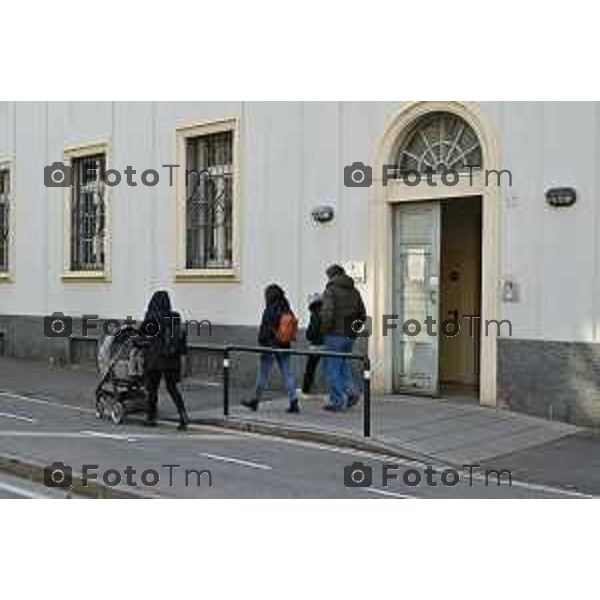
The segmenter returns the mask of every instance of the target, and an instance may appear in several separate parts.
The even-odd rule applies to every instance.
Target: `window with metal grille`
[[[10,176],[10,169],[1,167],[0,172],[0,272],[6,272],[9,268],[9,247],[10,225],[10,196],[11,192],[10,187],[11,183]]]
[[[476,133],[468,123],[456,115],[444,112],[434,112],[419,119],[411,132],[399,149],[396,162],[399,174],[412,170],[424,172],[429,168],[439,173],[448,170],[464,171],[469,169],[482,167],[482,148]]]
[[[105,154],[99,154],[72,159],[74,174],[71,203],[71,271],[100,271],[104,269],[105,259],[105,209],[104,186],[101,180],[105,169]]]
[[[234,165],[233,164],[233,131],[224,131],[186,139],[186,269],[232,268],[232,218]]]

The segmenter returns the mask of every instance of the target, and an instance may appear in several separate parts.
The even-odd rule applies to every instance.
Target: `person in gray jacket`
[[[337,263],[327,268],[326,273],[328,281],[322,297],[321,320],[324,349],[337,352],[351,353],[361,324],[366,320],[366,310],[360,293],[355,287],[353,279],[346,274],[344,268]],[[325,361],[329,392],[330,402],[324,406],[325,410],[334,411],[341,411],[356,404],[361,396],[353,376],[348,360],[340,357],[327,357]]]

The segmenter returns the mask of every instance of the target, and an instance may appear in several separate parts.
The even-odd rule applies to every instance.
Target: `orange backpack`
[[[296,340],[298,331],[298,320],[294,314],[290,311],[281,315],[277,329],[275,333],[275,336],[278,341],[285,344],[290,343]]]

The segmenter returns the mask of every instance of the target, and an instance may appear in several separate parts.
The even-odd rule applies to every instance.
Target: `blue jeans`
[[[341,407],[345,407],[347,403],[347,395],[358,395],[358,390],[348,360],[340,357],[325,357],[325,363],[326,373],[327,377],[331,404]],[[347,353],[351,353],[353,348],[354,340],[347,337],[341,334],[328,334],[324,336],[324,350]]]
[[[291,359],[290,355],[282,354],[265,353],[260,356],[259,371],[256,386],[256,398],[260,400],[263,392],[268,386],[271,371],[275,360],[277,361],[281,373],[284,386],[291,402],[297,400],[295,382],[295,378],[291,368]]]

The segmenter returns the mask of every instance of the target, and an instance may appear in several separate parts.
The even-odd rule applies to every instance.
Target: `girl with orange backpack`
[[[290,348],[292,343],[296,338],[298,327],[298,322],[290,306],[283,289],[278,284],[270,284],[265,290],[265,304],[258,335],[258,344],[268,348]],[[254,399],[242,401],[243,405],[256,412],[264,391],[268,386],[270,374],[275,360],[280,369],[284,386],[288,394],[290,403],[287,412],[292,413],[299,413],[299,404],[296,391],[295,379],[291,366],[291,356],[287,354],[265,352],[261,355]]]

